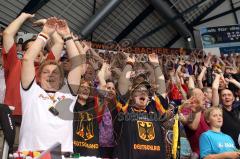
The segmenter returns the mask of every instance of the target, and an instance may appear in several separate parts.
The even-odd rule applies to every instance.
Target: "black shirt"
[[[145,159],[150,158],[152,159],[165,158],[165,148],[163,130],[160,122],[151,117],[151,113],[145,112],[135,112],[131,110],[130,110],[126,113],[119,113],[119,118],[118,118],[121,125],[121,127],[118,131],[118,137],[116,151],[117,157],[120,159]],[[135,119],[131,118],[135,115]],[[123,119],[122,121],[120,120]]]
[[[73,147],[74,153],[80,153],[81,156],[98,156],[99,154],[99,130],[98,125],[97,116],[96,112],[94,108],[95,101],[92,98],[91,100],[87,100],[87,101],[86,105],[82,105],[77,102],[76,103],[74,107],[74,111],[73,132]]]
[[[238,137],[240,133],[240,120],[235,116],[236,112],[235,111],[237,110],[232,109],[232,111],[230,111],[226,110],[223,106],[223,124],[221,130],[224,133],[229,134],[227,135],[231,136],[235,143],[235,145],[239,150]]]
[[[157,112],[153,101],[152,100],[148,106],[147,106],[146,110],[142,112],[138,112],[130,106],[128,107],[127,112],[119,112],[115,121],[114,122],[114,129],[117,145],[115,150],[116,156],[120,159],[157,159],[161,158],[166,159],[165,139],[162,126],[161,119],[161,115]],[[163,97],[159,97],[162,104],[163,102],[164,107],[167,107],[163,101]]]

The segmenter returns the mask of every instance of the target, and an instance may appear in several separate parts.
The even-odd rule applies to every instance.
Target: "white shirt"
[[[61,143],[62,152],[73,152],[73,145],[72,141],[73,131],[73,125],[72,120],[64,120],[54,115],[49,111],[49,107],[53,105],[53,102],[50,97],[48,93],[47,93],[34,81],[32,85],[29,89],[25,91],[20,85],[20,91],[22,103],[22,122],[20,130],[19,143],[18,151],[33,151],[46,150],[57,142]],[[71,112],[73,112],[73,108],[77,98],[77,96],[73,96],[70,92],[66,84],[62,89],[55,93],[54,96],[56,100],[55,104],[64,99],[70,99],[74,101],[68,107]]]

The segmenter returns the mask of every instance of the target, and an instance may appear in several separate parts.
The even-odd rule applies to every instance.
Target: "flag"
[[[48,149],[41,153],[41,155],[36,159],[62,159],[61,150],[61,145],[60,143],[56,143]]]

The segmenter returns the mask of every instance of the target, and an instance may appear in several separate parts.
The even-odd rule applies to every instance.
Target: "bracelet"
[[[65,42],[69,40],[70,40],[74,39],[70,36],[63,39],[64,43]]]
[[[47,40],[49,39],[49,36],[46,34],[42,32],[41,33],[40,31],[39,36],[41,36]]]
[[[42,40],[43,40],[44,44],[43,49],[47,43],[48,39],[44,36],[40,34],[36,37],[38,38]]]
[[[125,64],[130,65],[132,66],[133,69],[134,64],[131,62],[129,61]]]
[[[46,45],[47,41],[45,38],[39,35],[38,34],[37,38],[42,39],[44,41],[44,45]]]
[[[65,42],[74,38],[70,35],[67,35],[63,37],[63,41]]]
[[[49,36],[46,34],[42,32],[40,32],[37,37],[38,38],[43,40],[44,42],[44,44],[43,49],[47,43],[49,39]]]

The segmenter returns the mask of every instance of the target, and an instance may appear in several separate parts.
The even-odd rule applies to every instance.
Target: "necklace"
[[[49,92],[48,95],[50,99],[53,103],[53,106],[56,101],[55,97],[55,93],[52,95],[51,96]]]

